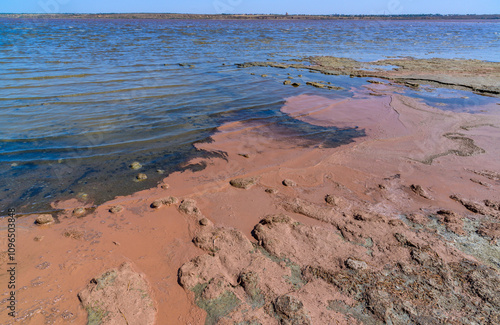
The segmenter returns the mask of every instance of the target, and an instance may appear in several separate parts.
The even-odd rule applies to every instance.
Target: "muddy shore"
[[[306,143],[300,138],[281,133],[264,121],[236,122],[221,126],[210,143],[196,144],[199,150],[222,153],[219,158],[193,160],[206,166],[205,170],[180,172],[169,175],[157,187],[116,199],[96,207],[74,200],[52,204],[63,212],[47,217],[28,215],[16,220],[17,301],[15,318],[7,316],[10,292],[5,290],[7,275],[1,273],[0,324],[128,324],[138,318],[149,324],[467,324],[496,324],[500,322],[500,241],[500,115],[496,104],[477,114],[445,111],[399,93],[396,85],[375,83],[357,90],[351,99],[333,99],[305,94],[288,98],[281,112],[314,126],[363,129],[366,135],[338,147]],[[498,64],[484,65],[482,70],[469,61],[465,65],[470,67],[451,72],[458,63],[455,59],[439,66],[448,70],[437,76],[415,78],[415,73],[431,73],[420,66],[421,61],[380,63],[401,66],[401,72],[380,71],[371,72],[384,79],[412,82],[454,80],[454,85],[498,95]],[[313,59],[318,68],[348,74],[365,71],[356,64],[338,64],[331,58]],[[0,230],[7,231],[7,219],[1,219]],[[8,256],[3,252],[0,261],[5,269]],[[2,236],[1,248],[8,247]],[[436,63],[428,61],[429,70]]]
[[[307,69],[320,72],[327,75],[348,75],[352,77],[361,77],[380,78],[396,82],[406,86],[416,88],[422,85],[428,85],[437,87],[466,90],[492,96],[500,96],[500,63],[475,60],[430,59],[421,59],[407,58],[387,59],[370,62],[362,62],[347,58],[325,56],[304,58],[296,63],[284,62],[248,62],[237,65],[241,68],[246,68],[256,66],[262,66],[280,68],[286,68]]]

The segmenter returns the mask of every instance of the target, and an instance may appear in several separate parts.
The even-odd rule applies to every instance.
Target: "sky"
[[[300,0],[204,0],[77,0],[0,0],[0,13],[136,13],[140,12],[155,13],[194,13],[203,14],[232,13],[283,14],[287,12],[291,14],[500,14],[500,0],[363,0]]]

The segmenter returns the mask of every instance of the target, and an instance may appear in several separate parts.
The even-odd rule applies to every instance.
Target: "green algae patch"
[[[232,291],[227,290],[217,297],[213,299],[207,299],[203,298],[203,293],[208,286],[207,282],[205,284],[198,284],[191,289],[195,294],[195,301],[198,307],[199,307],[207,312],[207,316],[206,318],[205,325],[213,325],[217,324],[220,319],[228,315],[241,304],[241,302]]]

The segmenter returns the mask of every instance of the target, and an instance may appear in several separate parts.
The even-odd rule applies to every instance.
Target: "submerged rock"
[[[134,170],[138,170],[138,169],[142,168],[142,165],[138,162],[136,161],[132,163],[129,167]]]
[[[306,85],[308,85],[318,88],[324,88],[326,85],[323,84],[318,82],[306,82]]]
[[[146,174],[142,173],[139,173],[136,177],[137,180],[146,180],[148,178]]]

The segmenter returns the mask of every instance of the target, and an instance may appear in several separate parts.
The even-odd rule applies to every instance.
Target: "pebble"
[[[117,213],[123,210],[123,207],[119,205],[118,205],[111,207],[109,210],[109,212],[113,213]]]
[[[156,200],[152,202],[150,206],[152,208],[157,209],[163,206],[163,204],[162,200]]]
[[[75,208],[72,213],[72,214],[76,216],[80,216],[84,214],[86,210],[84,209],[86,208]]]
[[[35,219],[35,223],[39,225],[45,225],[54,223],[54,219],[52,215],[50,214],[41,214]]]
[[[142,168],[142,165],[138,162],[136,161],[132,163],[129,167],[134,170],[136,170]]]
[[[171,196],[168,197],[161,200],[163,204],[164,204],[168,206],[175,204],[177,204],[179,202],[178,198]]]
[[[136,177],[137,180],[143,180],[147,179],[147,175],[143,173],[139,173]]]
[[[283,185],[288,187],[292,187],[298,185],[292,180],[288,179],[284,179],[282,182]]]

